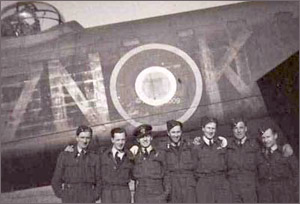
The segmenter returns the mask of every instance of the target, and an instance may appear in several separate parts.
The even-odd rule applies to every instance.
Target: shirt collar
[[[83,149],[78,146],[76,146],[76,150],[74,152],[74,156],[77,157],[81,155],[81,154],[84,155],[87,153],[87,149]]]
[[[278,149],[278,145],[276,144],[275,144],[270,148],[271,152],[272,153]]]
[[[246,142],[247,138],[246,135],[245,137],[241,138],[243,139],[237,140],[241,142],[241,144],[244,144]]]
[[[146,148],[142,147],[142,150],[144,154],[144,149],[145,151],[146,149],[149,154],[153,149],[152,145],[151,145]]]
[[[181,145],[181,141],[180,141],[177,143],[171,142],[171,146],[176,147]]]
[[[118,150],[113,146],[111,152],[112,150],[113,157],[115,157],[116,153],[119,152],[119,157],[121,157],[122,158],[125,152],[123,150],[122,152]]]
[[[78,146],[77,147],[77,153],[81,153],[83,149]]]
[[[247,139],[246,135],[245,138],[244,136],[242,140],[241,138],[241,143],[244,144],[245,144],[245,143]]]
[[[212,139],[208,139],[207,137],[203,136],[203,140],[209,147],[210,143],[210,140],[212,140],[213,144],[214,142],[213,137]]]

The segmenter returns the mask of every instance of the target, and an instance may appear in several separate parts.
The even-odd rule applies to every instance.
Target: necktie
[[[146,148],[144,148],[144,156],[147,157],[149,156],[149,154]]]
[[[77,157],[82,157],[85,153],[86,155],[86,150],[82,149],[80,153],[79,151],[77,154]]]
[[[180,146],[179,143],[172,143],[171,145],[173,149],[178,150]]]
[[[240,140],[242,139],[238,140],[238,145],[241,146],[242,146],[242,140]]]
[[[209,139],[209,146],[212,146],[213,144],[213,140],[211,139]]]
[[[273,152],[271,148],[268,148],[268,154],[271,155],[272,155]]]
[[[272,153],[271,148],[266,148],[266,149],[265,153],[268,158],[270,157]]]
[[[119,152],[116,152],[115,157],[116,163],[119,165],[121,162],[121,158],[119,156]]]

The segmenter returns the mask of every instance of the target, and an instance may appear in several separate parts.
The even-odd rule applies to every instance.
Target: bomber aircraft
[[[39,26],[37,14],[29,12],[34,6],[27,4],[21,5],[31,14],[32,23],[23,21],[21,25],[13,22],[21,23],[19,18],[15,19],[13,15],[1,19],[1,90],[1,150],[2,192],[12,192],[23,189],[49,186],[59,152],[74,141],[75,129],[82,124],[90,125],[94,129],[95,146],[108,146],[110,139],[110,130],[115,127],[125,127],[131,140],[133,129],[144,122],[152,125],[157,139],[165,140],[166,120],[175,119],[184,123],[184,135],[191,137],[201,134],[200,118],[206,115],[216,117],[220,123],[218,134],[227,137],[231,135],[229,123],[232,117],[243,116],[248,119],[248,127],[250,135],[257,136],[257,129],[263,123],[273,123],[280,127],[285,140],[291,144],[298,155],[299,92],[299,2],[287,1],[285,2],[248,2],[145,19],[88,28],[83,28],[77,21],[63,22],[60,16],[56,16],[58,24],[43,31]]]

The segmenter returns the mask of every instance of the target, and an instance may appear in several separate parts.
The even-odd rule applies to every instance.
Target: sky
[[[54,6],[60,11],[66,22],[70,21],[75,20],[79,23],[85,28],[122,22],[153,17],[189,11],[194,10],[202,9],[219,6],[243,2],[241,1],[44,1]],[[1,9],[6,6],[18,1],[1,1]]]

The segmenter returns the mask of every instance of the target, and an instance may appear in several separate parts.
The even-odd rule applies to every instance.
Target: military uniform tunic
[[[165,152],[160,150],[154,149],[147,155],[143,154],[140,148],[137,154],[134,158],[133,176],[136,183],[134,201],[138,203],[165,203],[168,196],[170,192],[170,183],[168,175],[166,169],[166,161]]]
[[[116,161],[113,156],[112,149],[113,148],[109,148],[102,154],[101,159],[101,166],[102,178],[103,180],[101,201],[105,203],[131,203],[131,195],[129,187],[129,183],[132,176],[132,169],[133,165],[130,159],[132,153],[126,150],[124,155],[122,159],[119,164]]]
[[[226,149],[221,147],[220,142],[215,136],[213,145],[208,145],[202,140],[200,145],[196,145],[194,149],[193,158],[196,165],[196,173],[195,171],[197,181],[196,190],[196,198],[198,203],[214,203],[231,202],[231,198],[230,189],[229,183],[226,177],[227,168],[225,158]]]
[[[227,157],[228,177],[230,184],[232,196],[232,202],[257,203],[256,184],[256,162],[255,157],[260,148],[256,140],[247,138],[243,144],[239,144],[237,139],[233,139],[229,140],[227,148]]]
[[[257,165],[258,175],[258,201],[266,203],[281,203],[292,202],[299,203],[298,193],[299,171],[298,162],[297,158],[293,155],[289,157],[284,157],[282,153],[282,147],[279,147],[272,153],[267,154],[265,149],[259,152],[257,157],[258,161],[257,160],[258,166]]]
[[[195,176],[194,174],[195,166],[192,159],[192,152],[193,144],[187,141],[183,140],[178,147],[173,146],[171,143],[167,143],[165,149],[166,153],[166,157],[167,169],[170,176],[171,186],[170,203],[196,203],[196,191],[195,193],[196,183]]]
[[[58,158],[55,171],[52,180],[52,187],[56,196],[62,199],[62,202],[73,203],[90,203],[94,202],[99,199],[101,188],[101,178],[100,159],[98,155],[88,151],[84,154],[82,153],[79,157],[76,149],[74,152],[67,152],[65,151],[61,152]]]

